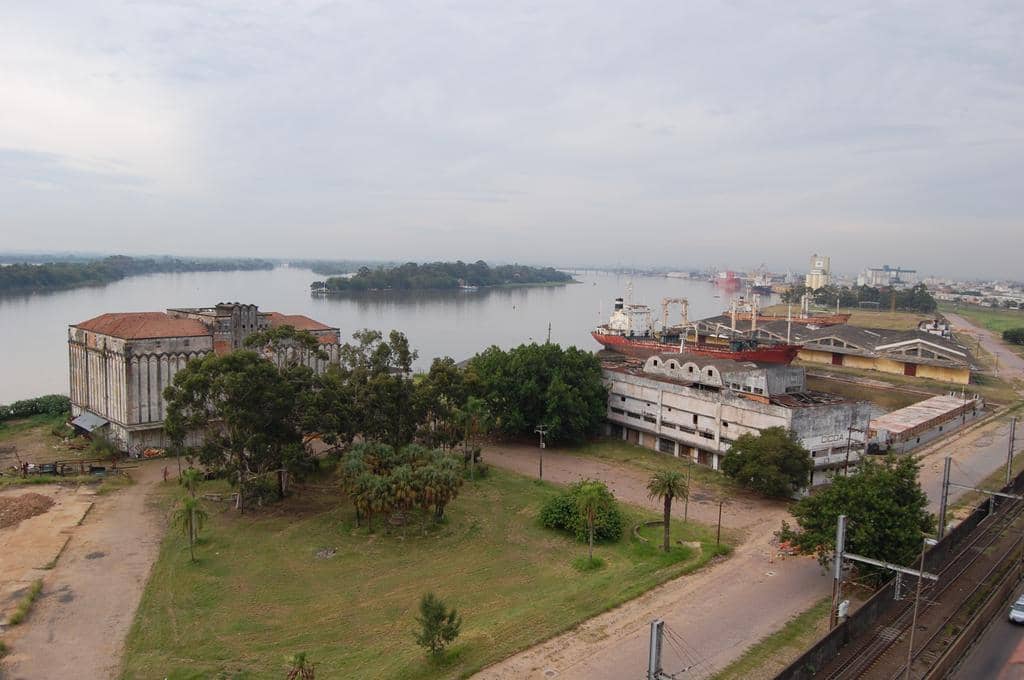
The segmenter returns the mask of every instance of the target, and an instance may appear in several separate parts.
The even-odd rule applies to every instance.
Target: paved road
[[[831,582],[813,557],[777,559],[771,547],[772,534],[789,515],[784,504],[754,499],[740,499],[725,510],[723,524],[741,532],[747,537],[728,560],[691,575],[680,577],[589,621],[570,631],[491,666],[474,677],[478,680],[539,680],[543,679],[638,680],[646,676],[648,634],[650,621],[661,616],[671,632],[682,639],[690,660],[683,656],[675,643],[664,651],[665,670],[676,673],[695,660],[702,662],[684,675],[694,680],[708,677],[742,654],[749,647],[830,593]],[[655,509],[659,507],[647,497],[645,487],[649,474],[636,469],[548,449],[544,457],[544,479],[560,483],[569,483],[581,477],[600,478],[611,486],[621,500]],[[537,447],[496,447],[484,451],[486,462],[535,477],[537,473]],[[699,499],[690,503],[690,517],[710,524],[717,520],[717,504],[698,490]]]
[[[1024,379],[1024,358],[1010,350],[997,335],[990,331],[973,324],[963,317],[952,313],[946,313],[945,316],[953,323],[955,327],[976,336],[984,349],[998,358],[999,372],[1001,377],[1007,377]]]
[[[983,424],[965,434],[958,434],[929,446],[922,453],[922,468],[919,476],[922,486],[929,498],[929,509],[934,512],[939,509],[944,458],[950,455],[953,460],[950,479],[954,483],[975,486],[995,470],[1005,466],[1010,426],[1009,420],[1001,419]],[[1016,456],[1024,450],[1024,418],[1018,418],[1017,431],[1014,450]],[[968,492],[951,486],[949,497],[951,503]]]
[[[1006,606],[989,625],[950,678],[954,680],[976,680],[980,678],[998,678],[1001,670],[1017,646],[1024,641],[1024,626],[1011,623],[1005,618],[1011,599]]]

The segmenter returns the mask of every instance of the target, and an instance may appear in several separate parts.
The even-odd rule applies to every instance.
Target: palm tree
[[[670,531],[671,509],[673,498],[680,498],[687,499],[689,494],[688,483],[681,472],[673,470],[664,470],[656,473],[648,483],[647,488],[650,499],[664,499],[663,519],[664,529],[664,535],[663,548],[666,553],[670,551]]]
[[[173,523],[181,527],[189,543],[191,561],[195,562],[194,549],[194,543],[204,523],[208,519],[208,515],[199,505],[198,500],[192,497],[183,497],[181,507],[173,514]]]
[[[589,539],[589,560],[593,563],[593,550],[594,528],[596,515],[603,501],[602,488],[599,483],[592,482],[588,482],[581,485],[577,497],[577,506],[579,511],[587,522]]]
[[[201,471],[194,467],[189,467],[180,473],[179,481],[185,487],[192,498],[195,498],[198,485],[202,478]]]
[[[464,436],[463,440],[464,454],[468,460],[470,467],[470,478],[474,480],[475,472],[475,461],[477,454],[474,446],[477,442],[478,436],[488,431],[491,425],[491,415],[486,403],[481,398],[470,396],[462,408],[456,410],[456,418],[464,428]]]

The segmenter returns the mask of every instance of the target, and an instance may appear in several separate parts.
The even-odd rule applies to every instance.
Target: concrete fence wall
[[[863,604],[859,609],[776,676],[776,680],[810,680],[821,669],[834,659],[843,647],[871,632],[876,622],[900,604],[894,599],[895,579],[892,579]],[[943,540],[929,550],[925,556],[925,570],[935,572],[945,566],[955,555],[958,549],[983,519],[989,516],[989,501],[985,500],[978,504],[970,516],[946,534]],[[1004,492],[1021,493],[1024,488],[1024,471],[1007,486],[1003,488]],[[1009,500],[996,498],[996,508]]]

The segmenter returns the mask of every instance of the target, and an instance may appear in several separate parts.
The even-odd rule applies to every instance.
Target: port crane
[[[680,325],[685,327],[688,323],[688,298],[667,297],[662,299],[661,305],[662,307],[662,326],[663,330],[668,328],[669,315],[672,304],[679,304],[681,311],[681,320]]]

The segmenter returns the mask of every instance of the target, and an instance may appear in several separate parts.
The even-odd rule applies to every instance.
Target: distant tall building
[[[884,264],[882,267],[873,267],[865,269],[857,278],[858,286],[883,287],[893,287],[897,288],[913,286],[917,281],[917,270],[904,269],[898,266],[894,268]]]
[[[813,291],[830,285],[830,260],[829,256],[822,256],[814,253],[810,261],[810,269],[805,278],[805,286]]]

